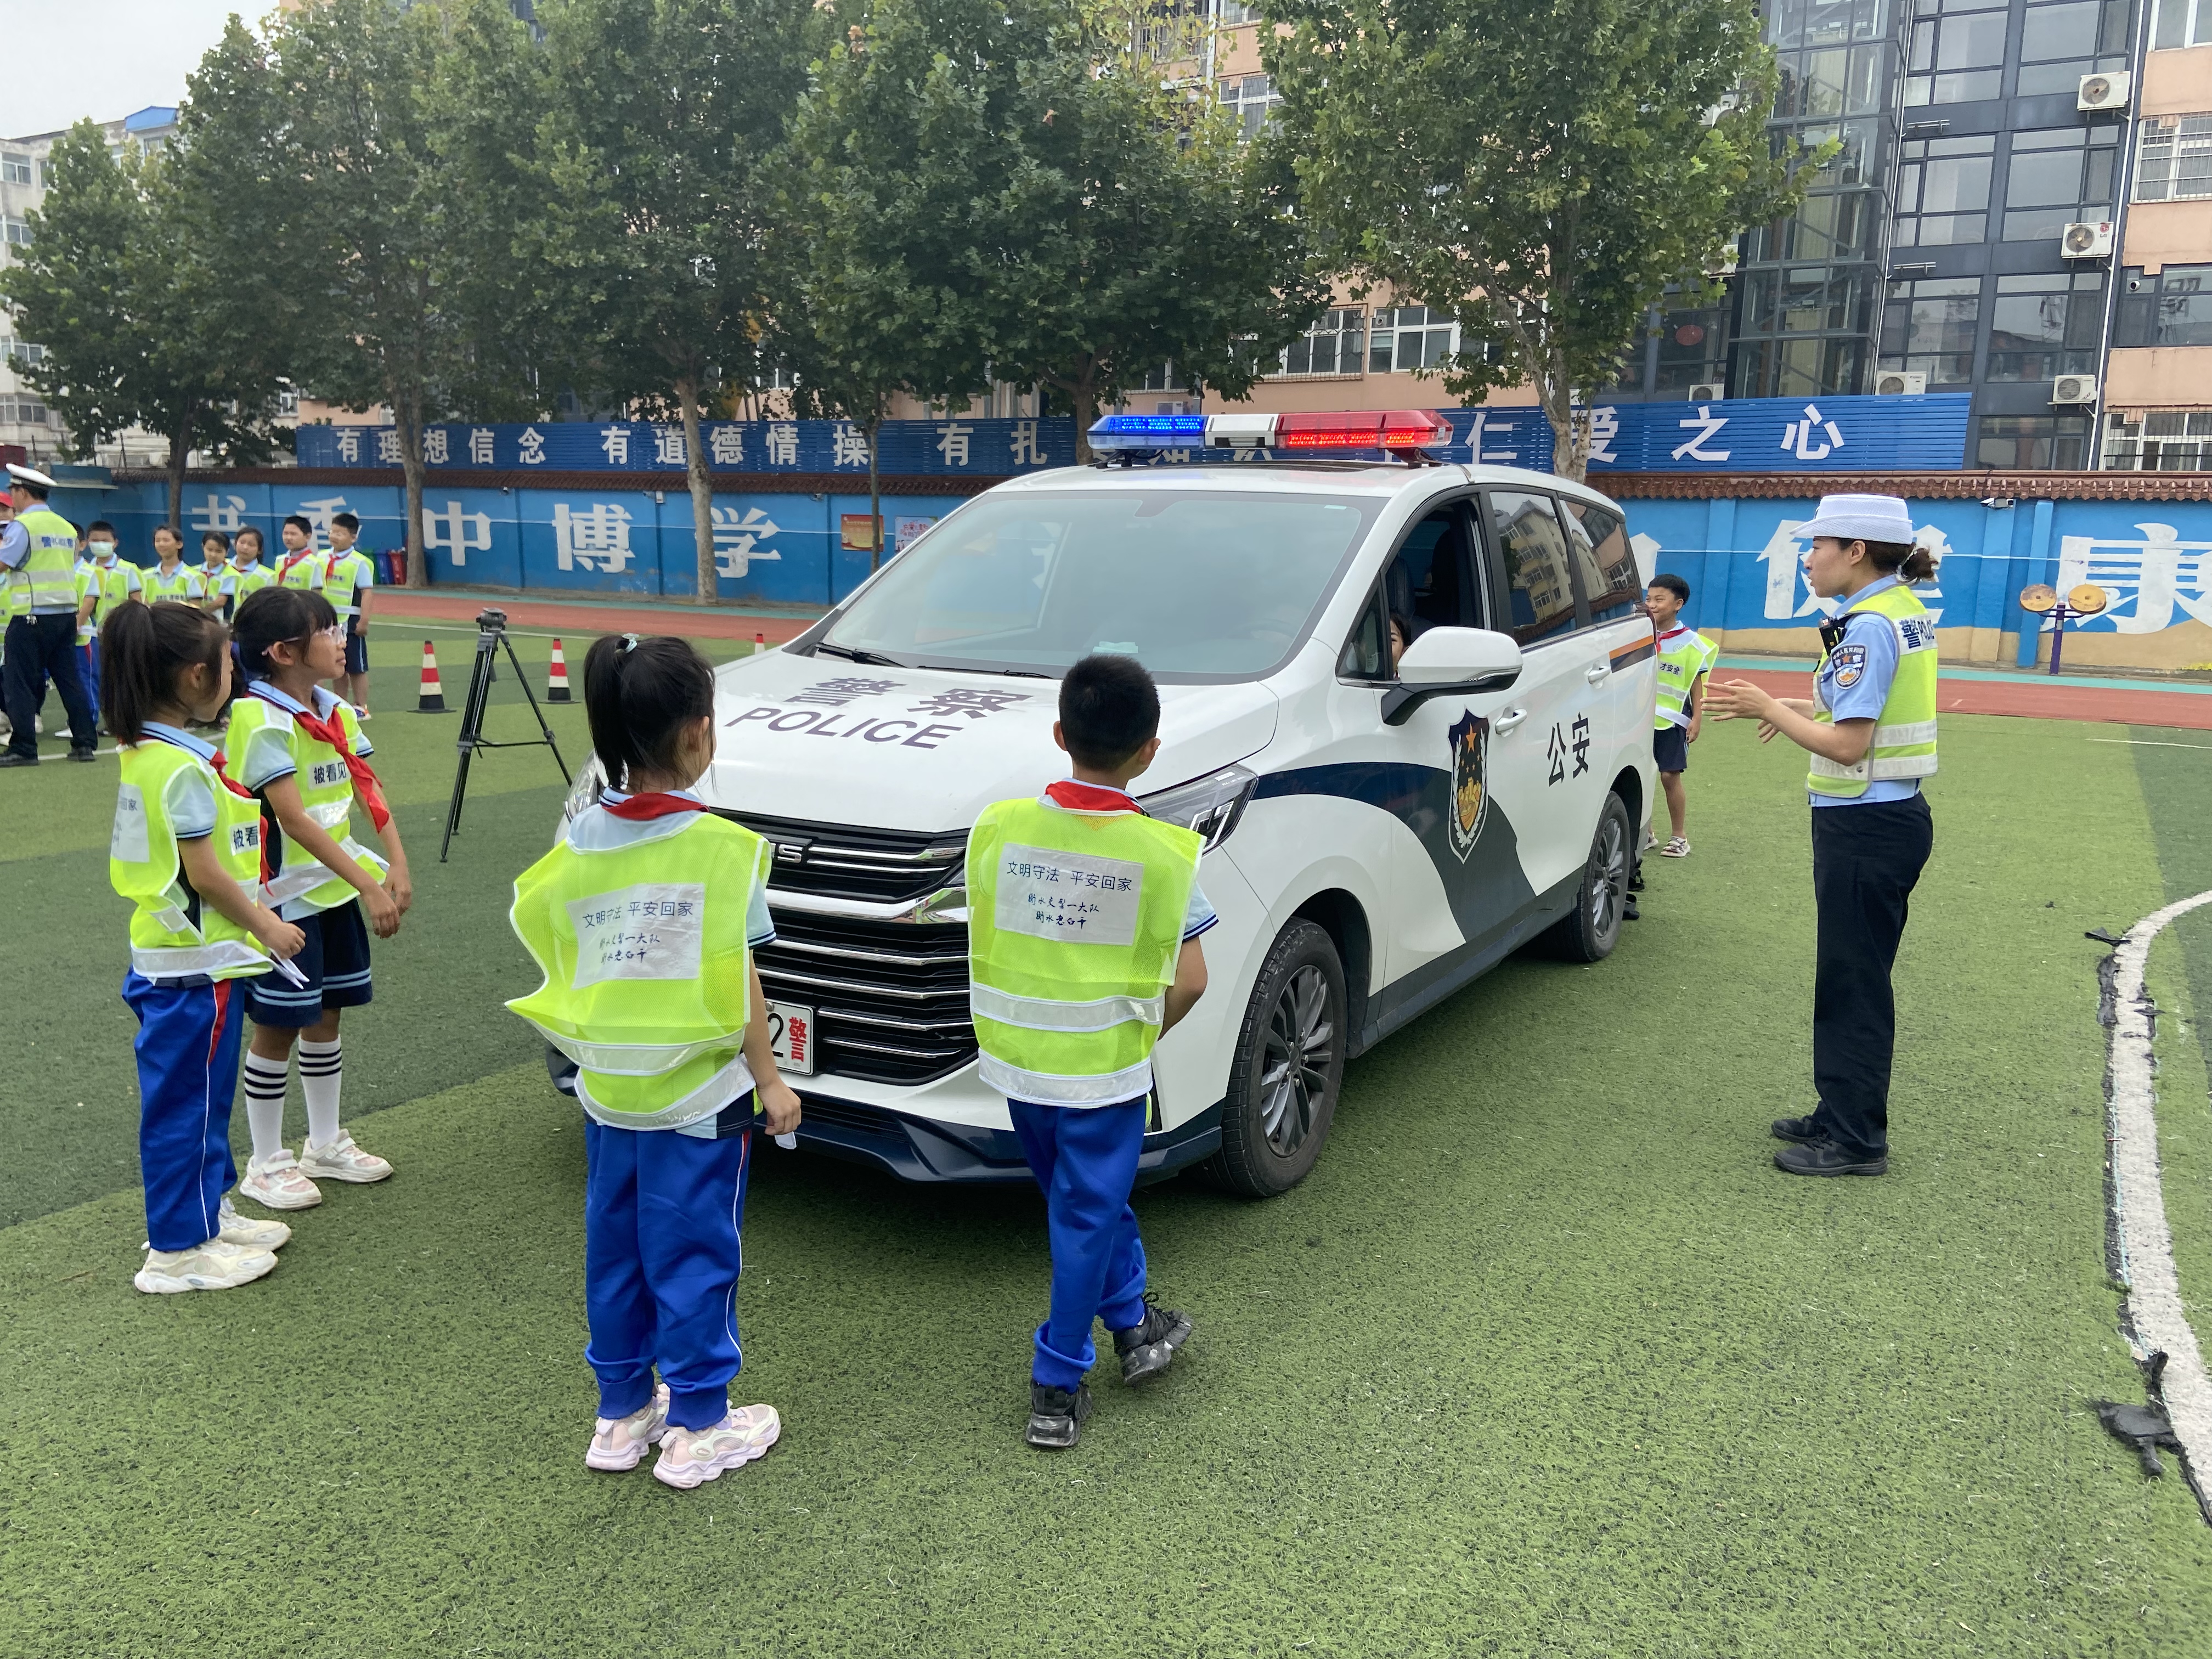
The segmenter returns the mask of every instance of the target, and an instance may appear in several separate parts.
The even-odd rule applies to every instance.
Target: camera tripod
[[[472,757],[476,750],[545,745],[550,751],[565,784],[572,781],[559,749],[507,635],[505,612],[486,608],[477,618],[479,631],[458,743],[458,766],[439,860],[444,861],[460,821]],[[495,670],[495,653],[503,648],[541,731],[539,738],[500,741],[483,738],[482,730]]]

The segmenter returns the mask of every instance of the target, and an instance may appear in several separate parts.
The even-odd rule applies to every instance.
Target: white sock
[[[254,1159],[268,1158],[283,1149],[283,1124],[289,1060],[270,1060],[249,1052],[245,1061],[243,1085]]]
[[[306,1103],[308,1142],[318,1147],[328,1146],[338,1139],[342,1072],[342,1039],[335,1039],[325,1044],[301,1038],[297,1046],[300,1077]]]

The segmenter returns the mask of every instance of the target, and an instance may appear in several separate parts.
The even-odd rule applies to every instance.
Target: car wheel
[[[1223,1112],[1221,1147],[1206,1167],[1219,1185],[1248,1196],[1266,1197],[1285,1192],[1305,1176],[1317,1159],[1333,1121],[1346,1059],[1347,1000],[1342,964],[1332,939],[1318,924],[1297,918],[1279,933],[1260,973],[1241,1026]]]
[[[1540,936],[1548,951],[1564,959],[1588,963],[1603,960],[1617,945],[1625,911],[1632,862],[1632,832],[1626,808],[1616,793],[1607,794],[1572,911]]]

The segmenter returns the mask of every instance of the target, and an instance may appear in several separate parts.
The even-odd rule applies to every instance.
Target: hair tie
[[[624,655],[635,651],[640,643],[639,637],[635,633],[627,633],[623,635]]]

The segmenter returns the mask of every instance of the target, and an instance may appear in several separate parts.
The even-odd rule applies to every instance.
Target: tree
[[[1522,380],[1533,384],[1555,433],[1555,470],[1579,480],[1589,457],[1589,418],[1577,397],[1610,381],[1646,313],[1672,283],[1704,290],[1741,226],[1790,210],[1806,181],[1799,152],[1775,153],[1765,126],[1776,82],[1753,0],[1563,0],[1539,8],[1505,0],[1271,0],[1270,17],[1285,30],[1262,33],[1262,58],[1284,96],[1273,139],[1293,156],[1305,207],[1330,259],[1359,277],[1455,316],[1466,343],[1443,374],[1447,389],[1462,397]]]
[[[562,360],[592,397],[680,419],[695,526],[699,603],[714,604],[718,592],[710,472],[701,428],[702,416],[752,382],[757,345],[769,319],[769,186],[763,173],[805,86],[807,60],[828,20],[806,0],[572,0],[546,9],[549,111],[538,137],[544,204],[520,240],[528,263],[552,276],[547,310],[565,344]]]
[[[101,442],[133,426],[161,433],[168,439],[168,519],[179,520],[187,458],[196,449],[236,464],[265,459],[280,447],[276,421],[281,353],[270,350],[269,335],[242,325],[258,279],[252,270],[234,270],[203,232],[174,160],[129,145],[112,157],[99,128],[83,120],[55,143],[48,161],[54,178],[21,262],[0,276],[0,292],[17,308],[20,331],[46,346],[45,360],[21,371],[64,417],[74,453],[88,454]]]

